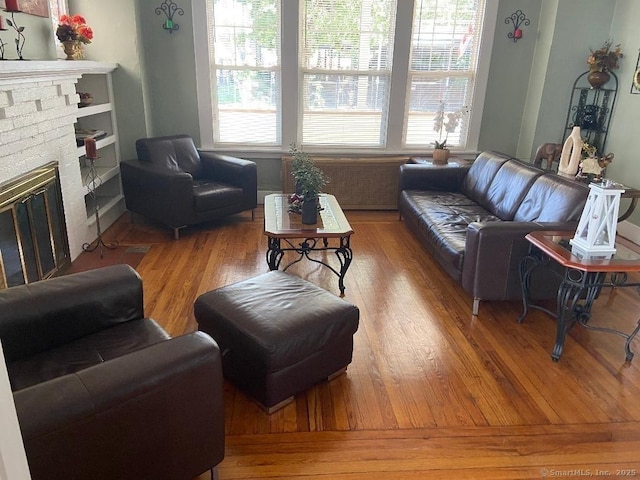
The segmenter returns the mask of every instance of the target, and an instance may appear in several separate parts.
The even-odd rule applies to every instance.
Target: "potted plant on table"
[[[317,223],[318,203],[318,197],[323,187],[328,183],[328,179],[324,174],[314,163],[310,156],[306,153],[298,149],[295,143],[291,143],[290,152],[293,156],[292,167],[292,173],[296,181],[296,193],[290,196],[289,200],[292,211],[300,211],[302,215],[302,224],[313,224]]]
[[[447,146],[448,135],[456,130],[463,116],[469,112],[468,107],[464,106],[454,112],[445,113],[445,103],[441,101],[434,119],[434,131],[439,132],[438,140],[434,141],[433,164],[446,164],[450,156],[450,151]],[[442,141],[443,129],[445,133],[445,137]]]

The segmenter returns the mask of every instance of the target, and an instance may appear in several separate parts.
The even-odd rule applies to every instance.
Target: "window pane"
[[[467,97],[470,90],[469,86],[471,82],[469,78],[455,77],[435,78],[423,75],[412,75],[410,84],[409,113],[405,144],[410,145],[430,144],[435,141],[443,141],[446,137],[448,146],[462,146],[468,127],[468,115],[462,118],[460,124],[457,129],[449,134],[444,127],[440,133],[434,130],[436,114],[439,108],[444,108],[445,115],[462,109],[470,104],[471,99]]]
[[[384,146],[386,137],[386,115],[389,100],[390,70],[395,22],[395,0],[306,0],[301,31],[302,37],[303,100],[302,105],[302,144]]]
[[[257,144],[280,144],[280,122],[280,0],[210,0],[209,15],[212,75],[215,80],[213,100],[215,142],[222,143]]]
[[[444,126],[440,132],[434,130],[436,114],[439,108],[444,110],[445,115],[460,111],[464,107],[471,107],[477,62],[479,41],[484,13],[485,0],[416,0],[415,4],[412,37],[409,79],[409,108],[405,125],[405,146],[429,145],[436,140],[441,141],[446,138],[448,146],[465,148],[467,138],[469,115],[462,116],[456,129],[449,133]]]
[[[218,141],[227,143],[250,143],[273,144],[278,137],[278,124],[277,126],[279,95],[279,76],[275,72],[255,70],[217,70],[217,105]]]
[[[305,100],[303,120],[303,134],[304,142],[310,144],[335,145],[379,145],[383,143],[384,121],[383,112],[387,110],[385,102],[388,89],[388,80],[387,76],[345,75],[304,75],[304,96]]]

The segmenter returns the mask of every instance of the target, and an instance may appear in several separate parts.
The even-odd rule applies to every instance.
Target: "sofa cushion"
[[[485,196],[478,202],[488,210],[503,220],[512,220],[517,209],[520,205],[523,199],[537,178],[543,174],[543,171],[534,167],[528,166],[516,160],[511,160],[504,163],[491,182]]]
[[[463,181],[461,189],[461,192],[478,204],[482,204],[486,198],[486,194],[494,178],[504,163],[510,159],[504,155],[492,152],[481,152],[473,163]]]
[[[458,278],[462,270],[468,225],[473,222],[484,222],[501,221],[501,219],[462,194],[434,191],[406,190],[401,193],[402,210],[412,212],[411,218],[415,221],[414,227],[420,231],[420,236],[429,249],[438,253],[436,257],[438,261],[454,278]]]
[[[202,177],[202,166],[199,154],[190,136],[176,135],[178,136],[139,139],[136,143],[138,158],[143,161],[147,161],[157,166],[168,169],[188,173],[192,175],[195,179]]]
[[[194,181],[193,188],[193,192],[196,212],[204,212],[217,209],[221,209],[240,204],[243,198],[243,192],[242,188],[208,179],[204,179]]]
[[[17,391],[67,374],[74,373],[97,364],[116,358],[145,347],[169,339],[168,334],[154,321],[150,319],[139,319],[120,324],[81,338],[75,341],[30,357],[8,363],[7,365],[12,391]]]
[[[588,194],[588,187],[584,184],[552,174],[546,174],[537,178],[518,208],[514,216],[514,221],[525,222],[569,222],[578,220],[584,207]]]
[[[27,358],[69,343],[115,325],[126,323],[144,317],[142,279],[129,265],[120,264],[40,281],[5,289],[0,291],[0,337],[7,362]],[[94,321],[81,321],[87,317]],[[38,331],[39,335],[34,335],[34,331]]]

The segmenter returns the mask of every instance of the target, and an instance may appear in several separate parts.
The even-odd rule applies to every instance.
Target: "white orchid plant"
[[[469,113],[469,109],[466,105],[453,112],[445,113],[445,105],[444,101],[441,101],[434,119],[434,131],[438,132],[439,136],[437,141],[434,141],[435,149],[446,149],[447,145],[448,135],[456,130],[460,123],[463,117]],[[443,129],[445,138],[442,141]]]

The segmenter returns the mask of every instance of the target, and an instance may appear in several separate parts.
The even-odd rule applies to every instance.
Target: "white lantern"
[[[575,235],[569,242],[575,247],[586,254],[600,253],[605,255],[615,253],[615,241],[619,207],[621,195],[626,190],[619,185],[609,180],[605,180],[601,183],[593,183],[589,184],[590,192],[580,219]]]

